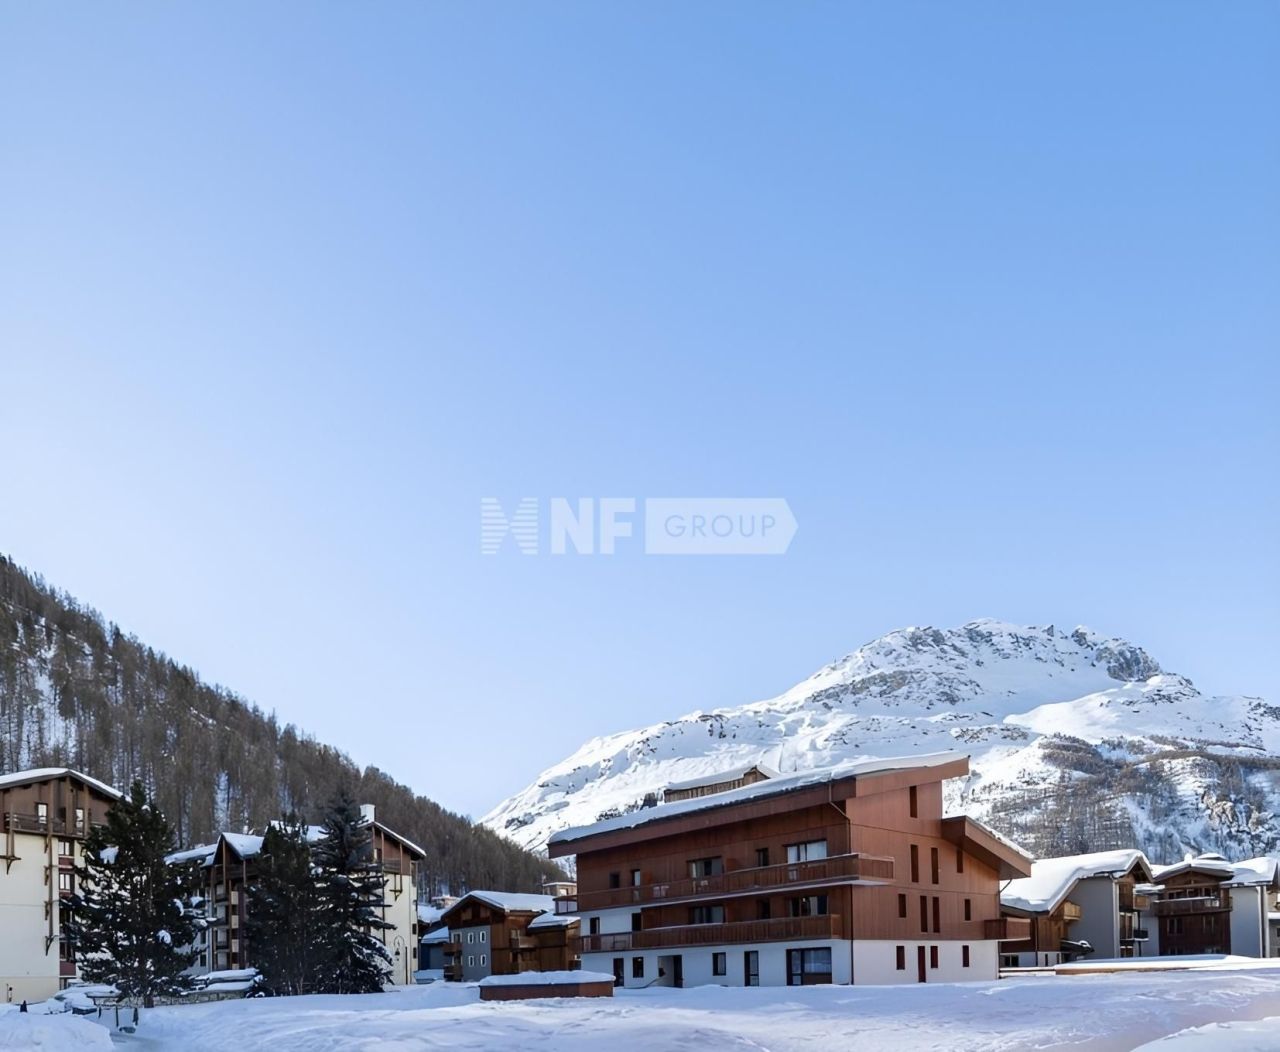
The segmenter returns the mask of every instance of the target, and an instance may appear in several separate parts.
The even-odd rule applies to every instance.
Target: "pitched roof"
[[[725,792],[666,803],[600,821],[586,826],[567,828],[552,835],[548,842],[549,846],[564,844],[608,832],[635,828],[679,816],[720,808],[848,778],[862,777],[897,771],[936,767],[968,759],[967,754],[956,752],[945,752],[924,755],[852,761],[825,768],[817,768],[794,774],[772,778]]]
[[[1154,881],[1161,882],[1183,873],[1197,871],[1228,880],[1235,875],[1235,867],[1219,854],[1211,853],[1189,858],[1168,866],[1156,867],[1153,872]]]
[[[112,799],[120,799],[123,794],[113,787],[73,769],[65,767],[31,769],[0,775],[0,788],[6,788],[64,777],[72,777]]]
[[[475,900],[504,913],[519,912],[545,913],[554,911],[554,897],[534,894],[486,891],[471,891],[442,912],[441,921],[447,923],[447,919],[470,900]]]
[[[738,780],[754,770],[760,772],[767,780],[780,777],[779,772],[761,763],[752,763],[729,769],[716,771],[693,778],[671,783],[666,786],[667,791],[679,791]]]
[[[533,930],[563,927],[568,927],[578,922],[578,916],[550,913],[546,913],[538,916],[529,923],[528,929]]]
[[[1280,860],[1267,856],[1260,856],[1233,864],[1233,877],[1230,883],[1239,885],[1276,884],[1280,874]]]
[[[1071,892],[1080,880],[1103,876],[1117,877],[1126,874],[1137,864],[1140,868],[1140,877],[1151,878],[1151,868],[1144,854],[1136,850],[1125,849],[1037,860],[1033,862],[1031,876],[1011,881],[1001,892],[1001,905],[1031,912],[1052,912]]]

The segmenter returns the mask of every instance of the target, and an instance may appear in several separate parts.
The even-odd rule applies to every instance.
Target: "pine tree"
[[[336,993],[364,993],[381,991],[391,972],[391,958],[383,942],[373,933],[392,927],[383,918],[385,878],[379,862],[374,858],[370,833],[350,795],[343,790],[331,803],[323,823],[324,832],[313,851],[317,883],[320,964],[316,972],[319,990]]]
[[[157,995],[173,995],[191,987],[191,979],[183,973],[194,963],[196,952],[191,947],[204,921],[189,905],[192,876],[189,870],[167,864],[165,858],[175,850],[173,834],[163,814],[148,801],[141,783],[135,780],[128,795],[108,810],[106,826],[93,828],[85,840],[84,863],[76,869],[78,893],[72,897],[68,932],[75,945],[82,975],[89,981],[115,984],[123,997],[150,1007]]]
[[[318,920],[318,889],[306,827],[291,813],[283,821],[268,827],[258,859],[258,876],[249,886],[245,921],[247,943],[266,990],[277,995],[297,995],[313,990],[322,957],[318,943],[322,928]]]

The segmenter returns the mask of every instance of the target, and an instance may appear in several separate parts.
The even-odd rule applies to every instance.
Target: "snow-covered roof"
[[[430,943],[441,943],[449,941],[450,933],[448,927],[439,927],[425,934],[420,941]]]
[[[1256,885],[1260,884],[1269,885],[1277,882],[1280,860],[1267,856],[1260,856],[1233,864],[1233,876],[1230,883],[1237,885]]]
[[[417,911],[419,923],[423,925],[430,926],[438,924],[445,911],[445,908],[433,906],[429,904],[421,902],[417,904]]]
[[[578,922],[577,916],[551,913],[545,913],[533,919],[528,926],[528,930],[535,930],[562,927],[567,927]]]
[[[0,788],[28,784],[68,776],[74,777],[112,799],[121,799],[122,793],[115,788],[73,769],[65,767],[31,769],[0,775]]]
[[[561,830],[550,837],[548,844],[563,843],[610,831],[633,828],[680,815],[727,806],[754,799],[767,797],[810,786],[824,784],[845,778],[885,773],[892,771],[939,766],[967,758],[967,754],[951,751],[931,754],[845,762],[832,767],[818,768],[795,774],[773,778],[721,793],[665,803],[600,821],[590,825]]]
[[[165,862],[171,865],[189,862],[198,861],[207,866],[211,863],[217,847],[216,843],[197,845],[189,849],[182,850],[166,856]]]
[[[476,899],[494,908],[509,912],[531,912],[540,913],[553,911],[555,899],[550,896],[535,894],[483,891],[472,891],[450,907],[448,912],[455,909],[468,899]]]
[[[1185,859],[1178,863],[1162,867],[1156,867],[1153,872],[1154,880],[1159,882],[1180,874],[1194,870],[1229,879],[1235,875],[1235,867],[1220,854],[1212,853]]]
[[[389,836],[398,841],[411,852],[417,854],[420,858],[425,858],[427,854],[425,850],[404,836],[380,822],[374,820],[371,824],[381,830],[385,835]]]
[[[575,970],[571,971],[531,971],[514,974],[492,975],[479,981],[480,987],[540,985],[574,985],[582,983],[614,983],[615,977],[610,973]]]
[[[766,779],[776,779],[780,773],[761,763],[751,763],[726,770],[722,770],[689,779],[671,783],[666,786],[667,791],[680,791],[727,782],[735,781],[744,777],[753,770],[759,771]]]
[[[1010,881],[1001,892],[1001,905],[1032,912],[1052,912],[1071,892],[1080,880],[1104,876],[1121,876],[1140,863],[1144,877],[1150,874],[1150,866],[1142,852],[1126,849],[1038,860],[1033,862],[1031,876]]]
[[[253,857],[260,853],[265,837],[255,834],[246,834],[227,832],[223,832],[220,837],[242,858]]]

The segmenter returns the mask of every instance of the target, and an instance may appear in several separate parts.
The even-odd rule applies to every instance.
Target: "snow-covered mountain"
[[[787,773],[850,759],[956,750],[971,755],[971,777],[947,786],[949,809],[968,811],[1043,856],[1137,845],[1156,860],[1180,858],[1188,850],[1254,855],[1280,847],[1273,814],[1280,811],[1280,709],[1255,698],[1205,696],[1187,678],[1164,671],[1141,647],[1079,627],[1070,632],[983,619],[952,629],[908,628],[888,633],[825,668],[775,699],[705,712],[586,742],[574,755],[545,771],[533,785],[493,809],[482,822],[524,846],[540,850],[554,831],[638,808],[670,783],[758,761]]]

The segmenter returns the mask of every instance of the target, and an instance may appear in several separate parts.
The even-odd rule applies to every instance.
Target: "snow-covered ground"
[[[1158,1050],[1280,1048],[1280,965],[1254,961],[1250,966],[1185,972],[1017,978],[985,983],[888,987],[730,988],[623,990],[613,999],[481,1003],[475,984],[434,984],[375,995],[241,1000],[161,1008],[145,1013],[136,1037],[118,1036],[119,1047],[204,1050],[341,1052],[367,1050],[544,1050],[548,1052],[683,1052],[690,1047],[781,1052],[848,1049],[1011,1052],[1019,1050],[1130,1050],[1154,1041]],[[67,1043],[24,1044],[13,1013],[0,1014],[0,1049],[91,1048],[69,1030],[86,1020],[67,1018]],[[61,1023],[28,1016],[25,1027]]]

